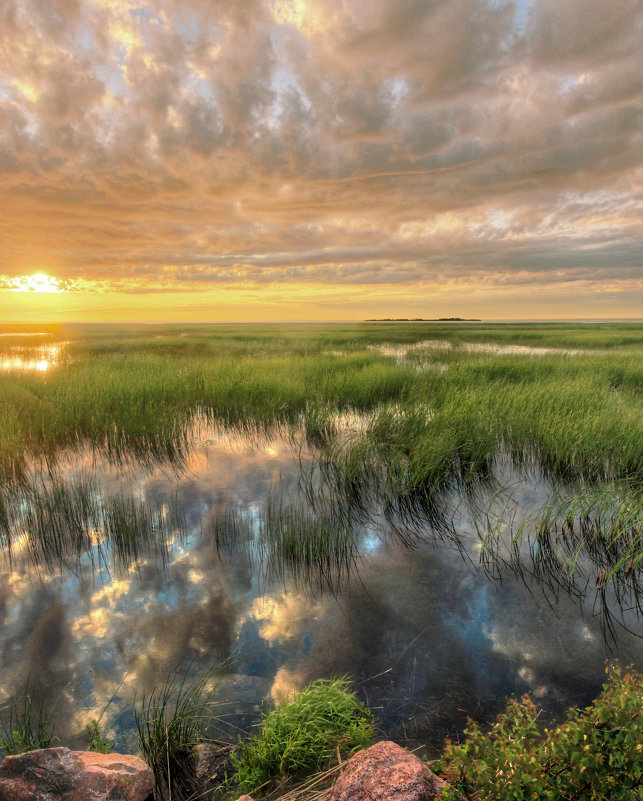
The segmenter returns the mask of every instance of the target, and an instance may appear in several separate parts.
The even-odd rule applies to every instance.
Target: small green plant
[[[100,726],[100,719],[93,719],[88,723],[86,724],[85,728],[89,742],[89,750],[99,753],[106,754],[111,753],[111,742],[105,735]]]
[[[271,712],[263,717],[259,734],[241,745],[236,759],[238,770],[238,793],[256,792],[260,788],[265,789],[290,778],[321,769],[337,754],[345,756],[369,744],[373,738],[374,720],[372,715],[349,689],[349,682],[345,679],[314,681],[292,699],[279,705]]]
[[[98,718],[93,718],[85,725],[85,729],[89,743],[89,750],[94,752],[106,754],[111,753],[112,749],[112,743],[107,737],[101,727],[101,722],[105,714],[117,696],[123,684],[127,678],[126,674],[103,707]]]
[[[0,746],[7,754],[11,755],[49,747],[54,737],[55,725],[51,712],[46,711],[46,699],[42,698],[36,703],[27,683],[24,693],[18,701],[15,697],[10,698],[0,716],[0,728],[2,732],[0,739]]]
[[[538,710],[527,696],[520,701],[510,700],[505,711],[489,731],[484,732],[472,721],[466,730],[467,740],[459,745],[448,743],[443,758],[433,766],[454,784],[453,797],[462,791],[470,798],[483,798],[487,801],[574,801],[579,798],[585,801],[632,801],[643,798],[643,730],[640,725],[643,714],[643,676],[631,670],[624,671],[616,665],[609,667],[609,676],[599,697],[585,710],[570,709],[564,722],[554,728],[541,730],[537,724]]]
[[[195,792],[193,747],[207,740],[207,730],[217,718],[212,714],[213,696],[221,681],[213,681],[214,667],[196,679],[189,680],[188,671],[181,675],[171,673],[160,687],[155,687],[149,695],[144,695],[139,706],[134,711],[140,746],[144,759],[153,770],[157,797],[181,801],[191,798]],[[218,667],[219,671],[230,666],[226,664]]]

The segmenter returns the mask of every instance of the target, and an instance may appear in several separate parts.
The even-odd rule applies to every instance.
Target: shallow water
[[[424,351],[479,353],[493,355],[520,355],[528,357],[537,357],[551,355],[577,355],[583,353],[600,353],[600,351],[519,345],[513,344],[483,343],[455,343],[445,340],[425,340],[413,343],[401,345],[391,344],[369,345],[369,349],[374,350],[386,356],[392,357],[401,362],[408,358],[409,354],[419,355]]]
[[[50,336],[47,332],[13,332],[1,332],[0,337],[19,338],[24,338]]]
[[[453,530],[447,534],[421,505],[409,507],[374,494],[355,506],[346,503],[306,442],[282,429],[269,435],[237,433],[198,422],[192,434],[195,441],[179,471],[167,466],[142,466],[133,459],[113,464],[90,449],[64,453],[56,465],[33,464],[28,485],[5,493],[7,520],[0,573],[0,698],[22,689],[26,680],[57,698],[56,715],[61,733],[75,735],[116,694],[102,721],[121,745],[135,750],[131,704],[176,668],[198,671],[234,654],[235,665],[220,694],[229,734],[255,723],[262,702],[277,701],[316,677],[350,675],[367,704],[374,706],[382,735],[438,749],[445,735],[462,730],[467,715],[485,719],[499,711],[507,694],[529,692],[551,712],[590,702],[600,688],[606,655],[618,656],[625,663],[643,664],[643,639],[626,631],[606,640],[603,620],[590,592],[585,602],[503,567],[502,560],[486,571],[480,564],[481,540],[474,524],[483,508],[500,527],[500,538],[511,544],[512,528],[500,525],[509,507],[520,522],[541,507],[552,489],[536,467],[519,472],[500,458],[494,469],[500,484],[481,489],[477,498],[453,493],[443,499]],[[618,612],[621,623],[641,635],[641,626],[635,612]],[[343,421],[357,437],[365,422],[349,414]]]
[[[66,342],[60,342],[53,344],[43,344],[36,347],[32,346],[14,345],[0,351],[0,371],[28,371],[45,372],[59,364],[62,358]]]

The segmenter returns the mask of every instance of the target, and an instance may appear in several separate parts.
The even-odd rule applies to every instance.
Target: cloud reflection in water
[[[550,710],[590,701],[600,686],[606,649],[599,617],[583,616],[576,601],[561,594],[554,608],[516,577],[492,583],[450,544],[433,536],[427,524],[412,542],[398,539],[380,509],[367,521],[355,519],[344,566],[352,571],[351,580],[333,582],[331,569],[318,582],[288,561],[289,527],[305,507],[300,485],[301,463],[310,457],[279,436],[252,443],[211,429],[189,459],[189,468],[179,478],[168,468],[110,464],[89,453],[74,452],[61,462],[65,480],[94,488],[99,517],[121,498],[125,509],[148,509],[141,525],[150,525],[149,536],[115,544],[113,537],[93,535],[82,554],[39,552],[26,530],[3,565],[0,595],[0,693],[3,697],[19,688],[29,672],[34,685],[60,695],[56,712],[61,729],[78,733],[90,715],[100,711],[125,677],[108,716],[114,736],[127,736],[132,717],[114,716],[178,665],[203,669],[236,653],[234,673],[224,683],[222,698],[231,724],[250,725],[264,696],[277,701],[314,678],[348,674],[377,712],[383,732],[399,739],[418,739],[437,748],[444,735],[462,727],[467,714],[482,717],[497,712],[506,694],[530,691]],[[308,514],[311,547],[306,556],[317,570],[318,536],[333,536],[331,506],[321,515]],[[642,640],[624,636],[615,648],[623,662],[642,662]],[[477,541],[463,511],[458,525],[464,548],[475,562]],[[528,508],[542,502],[542,487],[523,481],[521,499]],[[238,528],[217,548],[213,524],[223,519],[237,522]],[[40,476],[43,488],[52,479]],[[57,545],[72,548],[72,539]],[[273,528],[264,522],[272,514]]]

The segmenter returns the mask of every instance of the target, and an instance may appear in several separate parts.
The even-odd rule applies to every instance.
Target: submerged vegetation
[[[19,696],[10,697],[0,711],[0,748],[7,754],[13,755],[36,749],[46,748],[50,746],[53,740],[56,727],[53,707],[49,707],[46,696],[38,696],[31,687],[28,679],[23,693]]]

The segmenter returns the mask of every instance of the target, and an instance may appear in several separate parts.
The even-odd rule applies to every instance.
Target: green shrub
[[[541,730],[537,723],[539,711],[526,695],[520,701],[510,700],[505,711],[489,731],[484,732],[472,721],[466,730],[467,740],[458,746],[448,742],[443,758],[433,767],[471,798],[483,798],[487,801],[519,801],[535,799],[542,801],[632,801],[643,798],[643,676],[631,670],[623,671],[616,665],[609,668],[609,676],[598,698],[584,710],[570,709],[564,722],[554,728]]]
[[[246,743],[242,742],[237,756],[239,793],[246,793],[274,786],[277,782],[321,769],[338,753],[345,756],[369,744],[372,740],[374,724],[373,716],[349,690],[349,682],[344,679],[314,681],[292,699],[279,705],[270,713],[263,716],[260,734]]]

